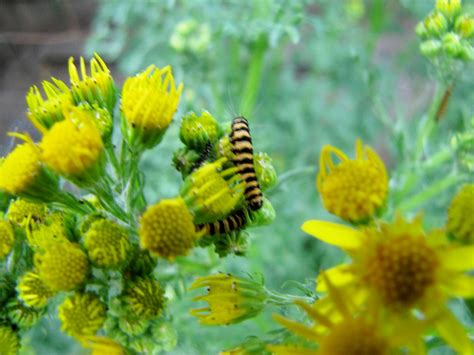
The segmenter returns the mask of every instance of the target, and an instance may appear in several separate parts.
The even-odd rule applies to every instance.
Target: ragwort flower
[[[50,244],[42,255],[36,255],[35,263],[36,263],[40,277],[48,287],[54,291],[67,291],[75,289],[84,282],[89,272],[89,266],[86,254],[81,249],[79,245],[65,241],[66,242],[55,242]]]
[[[6,325],[0,325],[0,348],[3,355],[15,355],[18,353],[20,346],[20,339],[18,333],[13,330],[10,326]]]
[[[63,108],[64,105],[72,104],[72,96],[66,84],[59,80],[53,78],[53,83],[43,81],[42,86],[47,98],[45,100],[37,86],[32,86],[27,94],[26,98],[28,109],[27,115],[30,121],[42,132],[51,128],[55,123],[64,119]]]
[[[204,301],[208,303],[207,307],[190,310],[190,314],[198,318],[200,323],[206,325],[225,325],[233,323],[237,323],[249,318],[255,317],[263,310],[267,296],[263,286],[255,281],[236,277],[229,274],[224,274],[221,273],[197,278],[190,287],[190,290],[201,288],[207,288],[207,294],[199,296],[193,298],[193,301]]]
[[[15,240],[15,236],[14,231],[11,225],[8,221],[2,220],[0,220],[0,260],[4,259],[11,251],[13,247]]]
[[[113,79],[105,63],[99,55],[96,52],[90,62],[90,76],[87,72],[85,61],[83,57],[80,58],[80,75],[72,57],[69,60],[68,65],[70,80],[72,88],[72,94],[76,104],[86,102],[92,105],[97,104],[101,107],[105,108],[111,113],[113,113],[116,100],[116,90]]]
[[[92,224],[86,233],[84,243],[91,261],[99,267],[106,268],[116,268],[126,261],[131,248],[128,234],[125,228],[112,221],[104,219],[100,219],[92,223]]]
[[[161,200],[159,203],[148,207],[140,220],[140,226],[139,233],[142,247],[156,255],[168,259],[173,259],[177,256],[181,255],[185,255],[194,247],[197,237],[193,219],[183,199],[179,198]]]
[[[424,354],[424,349],[419,349],[419,339],[427,325],[426,321],[413,320],[409,322],[398,323],[394,322],[387,322],[383,317],[383,313],[374,308],[366,309],[362,312],[354,303],[351,295],[344,290],[335,288],[325,275],[323,274],[329,292],[327,297],[310,305],[301,301],[295,301],[315,323],[310,326],[288,319],[279,315],[274,315],[275,320],[290,330],[306,339],[314,346],[319,345],[318,350],[308,348],[294,347],[290,345],[270,345],[266,347],[276,355],[305,354],[334,355],[354,355],[358,354],[387,355],[399,351],[404,347],[410,349],[410,354]],[[327,302],[329,302],[334,306],[332,312],[328,312]]]
[[[43,281],[35,271],[31,271],[24,274],[21,278],[18,283],[17,289],[18,293],[18,297],[23,303],[29,307],[36,308],[44,308],[47,304],[48,300],[55,294]]]
[[[464,272],[474,268],[474,246],[457,247],[449,245],[443,233],[437,230],[427,234],[423,229],[421,216],[410,223],[398,216],[392,224],[384,223],[359,230],[328,222],[318,221],[308,221],[303,224],[302,230],[330,244],[338,246],[347,252],[354,259],[350,265],[341,265],[327,271],[328,276],[337,287],[343,287],[351,290],[351,296],[361,304],[366,303],[386,309],[395,317],[410,318],[414,309],[420,312],[428,318],[433,319],[433,323],[442,337],[455,349],[463,354],[470,350],[470,343],[463,328],[446,308],[445,303],[449,297],[472,297],[474,293],[474,277],[468,275]],[[318,284],[319,291],[324,291],[328,285],[321,278]]]
[[[122,89],[122,98],[121,109],[123,114],[122,129],[124,135],[132,147],[150,149],[160,142],[170,123],[177,109],[182,89],[182,83],[176,88],[173,76],[169,66],[159,69],[152,65],[143,72],[133,77],[128,78],[125,82]]]
[[[317,179],[317,187],[322,199],[325,208],[331,213],[347,221],[355,223],[366,221],[376,215],[385,203],[388,191],[388,179],[385,167],[378,155],[368,146],[363,146],[361,140],[356,141],[356,160],[351,160],[340,150],[332,146],[324,146],[321,153],[319,165],[320,170]],[[335,164],[331,154],[335,155],[341,162]]]
[[[35,325],[39,320],[42,315],[42,310],[36,308],[32,308],[27,306],[21,301],[17,299],[12,299],[6,304],[5,309],[6,313],[11,322],[15,324],[19,327],[24,329],[29,328]]]
[[[81,341],[81,336],[89,336],[94,335],[101,328],[105,321],[106,315],[106,307],[94,293],[76,293],[64,300],[64,301],[58,308],[59,319],[61,320],[61,328],[63,332]]]
[[[453,199],[449,207],[448,213],[447,228],[448,232],[458,241],[469,244],[474,244],[474,184],[465,184],[459,191]]]
[[[166,298],[164,296],[164,290],[158,281],[151,278],[139,278],[128,285],[123,298],[127,308],[131,311],[134,316],[144,319],[154,319],[161,315],[164,308]]]
[[[7,219],[11,222],[19,226],[23,226],[32,222],[39,222],[43,221],[46,216],[47,209],[45,204],[33,202],[22,199],[17,199],[10,202],[7,213]]]
[[[46,131],[40,144],[41,152],[41,160],[49,167],[59,174],[69,178],[80,185],[96,180],[100,176],[103,167],[101,160],[103,149],[103,144],[100,131],[94,122],[94,118],[91,113],[76,107],[67,107],[65,110],[65,120],[57,123],[48,131]]]

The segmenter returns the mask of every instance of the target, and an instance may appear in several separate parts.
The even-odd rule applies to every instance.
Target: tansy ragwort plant
[[[180,138],[185,145],[174,154],[174,165],[182,174],[184,181],[179,195],[150,204],[143,192],[145,177],[138,167],[142,154],[160,143],[177,110],[183,84],[176,85],[170,67],[160,68],[153,66],[126,80],[120,92],[104,62],[96,53],[88,67],[81,57],[79,70],[71,57],[69,64],[70,86],[54,78],[42,84],[45,95],[34,85],[27,95],[28,117],[42,135],[38,143],[25,134],[10,133],[21,141],[0,163],[0,190],[9,196],[10,201],[0,220],[0,349],[2,354],[17,354],[24,335],[42,317],[57,311],[61,324],[61,330],[98,354],[150,353],[162,350],[163,329],[169,328],[171,315],[167,313],[167,285],[173,283],[173,275],[164,282],[155,266],[160,265],[180,265],[193,248],[200,246],[215,250],[222,256],[232,253],[244,255],[247,245],[246,228],[269,223],[275,218],[273,208],[266,198],[258,210],[249,208],[248,199],[249,180],[236,166],[237,153],[228,137],[230,125],[221,124],[208,112],[186,114],[181,125]],[[257,282],[222,275],[209,279],[211,295],[203,298],[212,304],[211,312],[220,312],[216,319],[230,322],[257,314],[269,296]],[[263,191],[276,183],[276,175],[268,156],[263,153],[248,154],[244,158],[250,161]],[[216,285],[219,290],[229,289],[228,303],[213,296]],[[214,319],[203,310],[194,313],[209,324]],[[116,125],[121,127],[121,136],[112,134]],[[233,308],[243,300],[246,304],[240,309]],[[204,285],[207,281],[196,281],[193,287]]]

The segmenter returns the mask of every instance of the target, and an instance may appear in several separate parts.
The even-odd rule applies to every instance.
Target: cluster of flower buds
[[[422,54],[431,59],[442,57],[457,59],[463,61],[470,61],[474,60],[474,49],[473,45],[474,35],[474,19],[471,14],[463,13],[461,6],[461,0],[437,0],[435,10],[428,15],[424,20],[417,25],[416,30],[417,35],[422,39],[420,47]]]

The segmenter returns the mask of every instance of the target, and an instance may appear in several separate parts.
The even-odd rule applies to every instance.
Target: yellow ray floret
[[[41,152],[41,160],[48,166],[60,175],[79,177],[91,172],[98,165],[103,149],[103,144],[100,132],[93,120],[94,118],[90,112],[74,107],[65,108],[65,120],[57,123],[44,135],[40,144]]]
[[[303,231],[329,243],[340,247],[352,257],[352,263],[334,268],[326,271],[334,284],[351,290],[353,298],[361,304],[375,304],[386,309],[391,314],[410,318],[415,310],[424,314],[426,318],[431,318],[440,335],[456,350],[463,353],[470,349],[469,341],[462,327],[445,309],[446,301],[451,297],[474,297],[474,278],[465,272],[474,269],[474,246],[458,246],[450,245],[442,232],[436,230],[429,233],[425,233],[420,216],[410,223],[398,216],[393,223],[383,223],[379,225],[360,229],[353,229],[335,224],[321,221],[306,221],[302,227]],[[318,291],[327,291],[327,285],[321,277],[318,282]],[[448,322],[452,330],[449,334],[446,330]]]
[[[193,248],[197,238],[195,227],[193,223],[193,219],[183,199],[179,198],[163,200],[156,204],[149,207],[141,217],[139,233],[142,247],[163,258],[172,259],[180,255],[186,255],[191,248]]]
[[[349,222],[361,222],[370,219],[383,207],[387,196],[388,188],[388,178],[384,164],[375,152],[368,146],[363,146],[359,139],[356,143],[356,160],[351,160],[340,150],[331,146],[325,146],[322,150],[319,165],[319,173],[317,179],[317,187],[325,207],[328,211]],[[334,162],[332,154],[340,160],[337,164]]]
[[[50,297],[54,296],[54,292],[44,283],[36,272],[30,271],[23,275],[19,281],[17,286],[18,294],[18,298],[26,305],[33,308],[44,308],[46,305]]]

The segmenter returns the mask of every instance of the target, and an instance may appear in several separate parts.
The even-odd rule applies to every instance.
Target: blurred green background
[[[311,288],[316,273],[341,261],[343,254],[300,232],[300,225],[307,219],[337,220],[323,209],[315,185],[318,156],[323,144],[335,145],[353,158],[355,138],[361,138],[379,153],[389,169],[391,193],[385,217],[390,219],[396,209],[411,217],[423,209],[427,227],[441,227],[445,221],[447,204],[463,181],[473,181],[474,119],[474,73],[472,64],[464,69],[457,81],[446,113],[436,128],[426,134],[426,116],[438,83],[433,67],[420,53],[414,27],[434,6],[434,1],[390,0],[305,1],[261,0],[249,1],[227,0],[164,0],[160,1],[130,0],[84,1],[82,6],[73,2],[47,1],[4,5],[6,10],[23,16],[28,6],[44,6],[51,15],[56,32],[51,43],[32,49],[35,38],[45,38],[45,29],[35,30],[43,36],[19,29],[2,28],[0,35],[0,57],[5,65],[2,71],[0,100],[5,109],[1,116],[2,137],[6,129],[25,129],[26,120],[19,115],[26,107],[21,104],[28,86],[51,75],[64,77],[67,56],[83,54],[89,57],[96,51],[110,64],[117,83],[155,63],[159,68],[170,63],[177,81],[185,83],[179,111],[162,144],[146,154],[142,167],[147,177],[146,194],[149,204],[177,194],[182,178],[171,166],[172,152],[180,145],[178,134],[180,117],[189,111],[207,110],[223,123],[242,113],[249,119],[256,151],[266,151],[272,158],[280,177],[280,183],[267,194],[278,214],[273,225],[252,230],[251,246],[246,258],[229,255],[217,269],[191,268],[183,277],[183,284],[171,292],[176,298],[170,310],[179,341],[171,354],[211,354],[240,343],[249,335],[260,336],[279,327],[271,321],[271,308],[256,319],[225,327],[201,327],[189,314],[190,296],[180,296],[191,276],[219,270],[239,274],[262,274],[268,287],[282,292],[302,294],[296,282]],[[65,336],[56,334],[57,323],[53,318],[32,335],[31,345],[40,353],[81,352]],[[45,64],[27,66],[32,74],[25,79],[26,88],[17,82],[8,69],[19,56],[26,64],[39,50]],[[206,262],[207,254],[197,250],[191,258]],[[16,85],[13,102],[4,93]],[[463,2],[463,9],[474,9],[473,0]],[[9,143],[3,136],[2,152],[6,151]],[[472,326],[469,315],[464,314],[464,320]],[[449,353],[440,348],[432,353]],[[9,25],[21,27],[21,21]],[[62,48],[53,46],[60,41]]]

